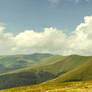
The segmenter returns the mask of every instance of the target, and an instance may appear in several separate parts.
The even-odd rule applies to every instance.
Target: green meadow
[[[86,90],[88,89],[87,87],[92,84],[91,79],[92,81],[92,56],[82,56],[76,55],[64,56],[56,55],[46,54],[42,54],[36,53],[38,54],[26,55],[22,55],[6,56],[2,56],[0,60],[1,64],[4,65],[6,64],[8,68],[13,67],[13,65],[17,66],[17,64],[21,66],[21,67],[11,69],[7,71],[2,71],[4,72],[0,74],[0,86],[1,92],[21,92],[24,90],[24,92],[26,92],[25,90],[27,90],[27,92],[31,92],[30,90],[34,90],[32,92],[42,92],[38,90],[44,90],[43,92],[48,91],[46,92],[50,92],[50,90],[54,90],[55,92],[62,92],[64,91],[62,90],[67,90],[63,92],[72,92],[72,91],[67,91],[68,88],[73,90],[80,88],[80,90]],[[27,64],[25,66],[24,60]],[[81,92],[83,91],[79,91],[77,92]],[[73,92],[76,92],[74,90]],[[14,60],[13,62],[11,61]],[[32,63],[33,62],[35,63]],[[7,65],[8,64],[10,65]],[[84,86],[84,89],[83,88]],[[55,91],[56,90],[58,91]],[[62,91],[59,91],[60,90]]]

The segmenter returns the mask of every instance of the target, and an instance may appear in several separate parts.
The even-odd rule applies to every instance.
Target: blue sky
[[[60,0],[58,4],[54,4],[50,2],[47,0],[0,0],[0,20],[1,24],[5,24],[7,31],[15,33],[18,33],[25,30],[26,29],[33,29],[38,32],[43,30],[43,28],[48,27],[55,27],[61,29],[62,29],[67,33],[71,31],[82,21],[83,21],[84,16],[87,16],[92,15],[92,1],[87,2],[84,0],[80,0],[80,1],[76,3],[76,0]]]
[[[22,54],[41,53],[48,53],[64,55],[76,54],[83,55],[92,55],[92,0],[0,0],[0,55],[11,54]]]

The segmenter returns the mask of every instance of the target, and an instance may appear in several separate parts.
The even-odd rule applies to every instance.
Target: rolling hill
[[[34,67],[42,64],[50,63],[52,62],[48,62],[54,57],[55,58],[62,57],[58,55],[45,54],[35,53],[36,54],[26,55],[12,55],[4,56],[0,56],[0,73],[10,72],[10,71],[18,69],[30,67]]]
[[[90,67],[91,70],[91,64],[88,63],[91,62],[92,62],[92,57],[90,56],[84,56],[72,55],[70,56],[59,56],[58,58],[56,57],[49,59],[51,58],[47,59],[44,59],[48,62],[49,62],[51,63],[47,63],[44,65],[39,66],[32,68],[27,68],[21,69],[14,71],[6,73],[0,75],[0,89],[13,88],[13,87],[24,86],[28,85],[39,84],[43,82],[47,81],[46,83],[58,82],[59,84],[59,82],[72,81],[78,81],[80,80],[76,80],[72,79],[72,80],[66,78],[68,77],[70,78],[78,72],[81,71],[81,75],[82,75],[82,71],[84,71],[84,72],[89,70],[88,68]],[[91,77],[92,79],[91,71],[90,73],[89,71],[88,76],[90,75],[91,76],[86,79],[87,80],[92,80]],[[75,77],[73,78],[78,78],[79,76]],[[85,66],[88,64],[90,66]],[[86,75],[87,71],[86,73],[83,75]],[[49,81],[47,80],[51,80],[52,81]],[[55,80],[52,80],[53,78]],[[81,67],[86,67],[84,68]],[[66,77],[64,77],[65,75]]]
[[[73,70],[66,73],[58,77],[57,78],[47,82],[48,83],[60,83],[65,82],[78,81],[83,81],[92,80],[92,61],[89,61],[85,63],[86,64],[81,65],[78,67],[74,69]]]

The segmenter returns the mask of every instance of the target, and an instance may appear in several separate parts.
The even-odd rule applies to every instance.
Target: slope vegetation
[[[10,72],[10,71],[18,69],[30,67],[34,67],[42,64],[46,64],[46,62],[49,63],[50,57],[52,60],[52,57],[61,57],[58,55],[45,54],[41,54],[37,53],[39,54],[35,53],[37,54],[27,55],[12,55],[4,56],[0,56],[0,73]]]
[[[0,92],[92,92],[92,81],[88,82],[90,81],[85,81],[87,82],[71,82],[58,84],[48,85],[41,85],[27,86],[13,88],[5,90],[1,90]]]
[[[47,82],[50,83],[59,83],[64,82],[77,81],[83,81],[92,80],[92,60],[85,63],[86,64],[81,65],[73,70],[66,73],[58,77],[57,78]]]
[[[55,79],[53,80],[51,81],[54,81],[54,82],[58,81],[56,82],[74,81],[74,80],[77,81],[74,79],[70,80],[74,74],[76,72],[83,71],[83,69],[88,71],[89,70],[88,68],[90,67],[91,70],[91,66],[88,62],[91,62],[92,61],[92,57],[90,55],[90,57],[74,55],[70,55],[72,56],[61,56],[55,59],[56,58],[52,59],[48,59],[49,62],[51,62],[50,64],[45,63],[47,64],[46,65],[34,68],[27,68],[11,72],[3,74],[0,75],[0,88],[2,89],[15,87],[20,86],[30,85],[37,84],[44,82],[48,80]],[[90,77],[86,78],[88,79],[85,79],[87,76],[83,79],[87,80],[91,80],[92,76],[90,72],[92,71],[90,70],[91,71],[87,74],[89,74],[88,77],[90,74]],[[81,68],[80,70],[81,65],[83,67],[87,64],[90,65],[90,66],[84,68]],[[76,77],[74,76],[74,78],[77,78],[78,76]],[[86,75],[87,71],[86,73],[83,75]],[[67,76],[68,77],[70,78],[68,78],[67,80]],[[52,62],[54,62],[53,64]],[[70,77],[69,76],[71,76],[71,77]]]

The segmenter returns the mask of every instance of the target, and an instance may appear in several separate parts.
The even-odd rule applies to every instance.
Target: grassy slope
[[[46,59],[50,59],[51,58],[52,60],[52,57],[61,57],[57,55],[43,54],[33,54],[31,55],[16,55],[4,56],[0,56],[0,73],[8,72],[14,70],[22,68],[31,67],[32,67],[42,64],[46,64],[46,62],[47,61],[48,61],[47,64],[48,62],[49,64],[49,60]]]
[[[73,70],[66,73],[54,79],[47,82],[46,81],[47,85],[49,83],[53,84],[51,83],[59,83],[64,82],[77,81],[83,81],[92,80],[92,60],[90,61],[89,59],[88,62],[84,63],[86,64],[81,65]]]
[[[40,85],[26,86],[14,88],[5,90],[1,90],[0,92],[92,92],[92,81],[86,81],[84,82],[70,82],[66,83],[68,82],[64,83],[59,83],[61,84],[57,83],[59,84],[55,84],[49,85],[50,84],[46,85]]]
[[[70,55],[72,56],[67,56],[61,57],[56,60],[56,63],[46,65],[41,67],[37,67],[37,70],[35,67],[35,70],[40,71],[41,70],[53,73],[54,74],[62,74],[74,69],[79,66],[83,64],[89,60],[92,60],[92,57],[87,57],[75,55]]]
[[[43,82],[48,80],[52,80],[51,79],[56,77],[57,76],[62,74],[62,76],[65,72],[65,75],[68,71],[69,72],[78,67],[81,65],[82,65],[87,62],[92,60],[92,57],[86,57],[82,56],[72,55],[73,56],[61,57],[57,58],[54,62],[56,63],[54,63],[43,66],[32,69],[30,68],[25,69],[16,71],[9,73],[5,73],[7,74],[0,75],[0,88],[9,88],[19,86],[21,86],[35,84]]]

